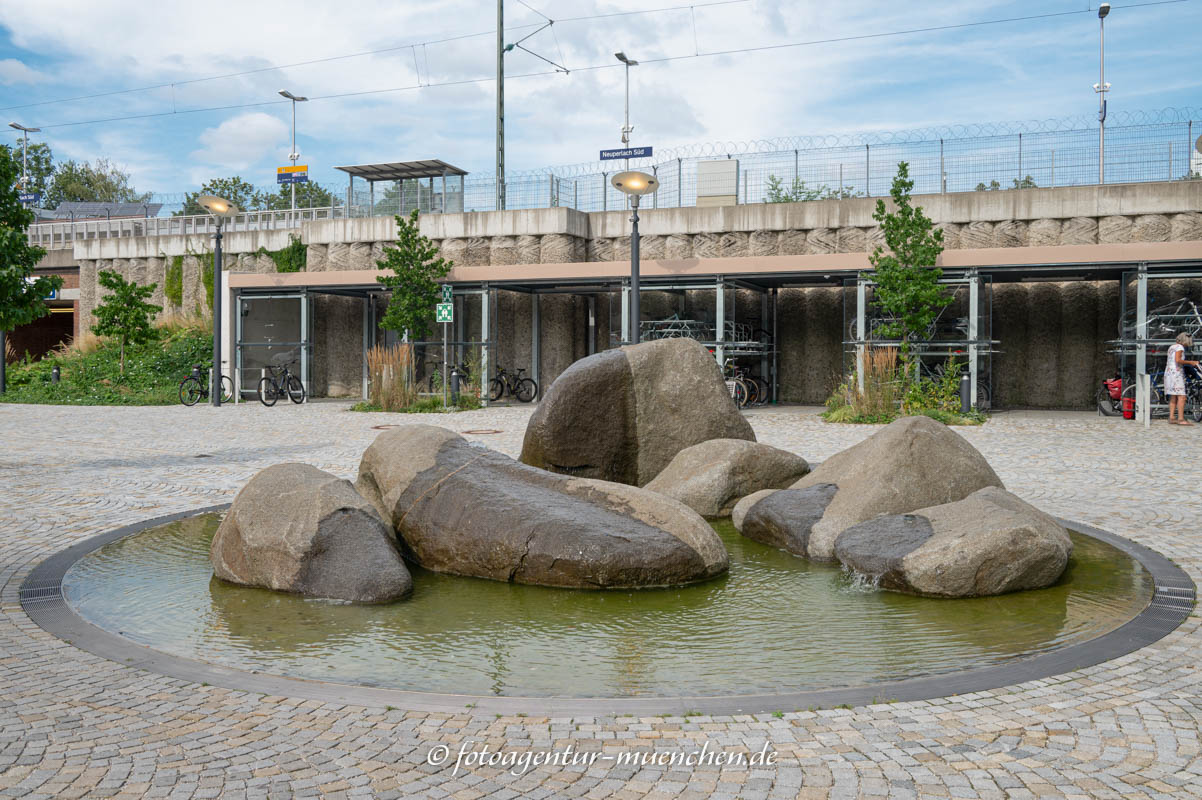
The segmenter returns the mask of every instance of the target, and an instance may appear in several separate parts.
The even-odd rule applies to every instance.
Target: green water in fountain
[[[728,576],[683,588],[611,592],[554,589],[443,575],[415,568],[412,598],[386,606],[356,606],[231,585],[212,577],[207,549],[221,517],[212,513],[154,528],[114,542],[78,561],[64,578],[64,593],[71,606],[88,621],[142,644],[180,656],[260,672],[354,684],[460,694],[599,696],[746,694],[857,685],[992,665],[1093,638],[1135,617],[1149,602],[1154,584],[1142,566],[1110,545],[1074,532],[1075,553],[1064,578],[1054,587],[991,598],[950,600],[913,597],[866,587],[835,565],[814,564],[741,537],[729,522],[714,523],[732,558]]]

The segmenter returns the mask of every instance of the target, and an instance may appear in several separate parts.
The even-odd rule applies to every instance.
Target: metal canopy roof
[[[415,161],[364,165],[340,166],[335,168],[352,176],[362,178],[368,181],[387,181],[420,178],[439,177],[446,175],[468,175],[466,171],[437,159]]]

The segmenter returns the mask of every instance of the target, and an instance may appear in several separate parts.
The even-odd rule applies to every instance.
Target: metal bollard
[[[461,374],[457,367],[451,370],[450,375],[450,389],[451,403],[456,406],[459,402],[460,382],[460,378]]]
[[[959,391],[961,408],[961,414],[968,414],[971,410],[971,387],[969,374],[965,373],[961,375]]]
[[[51,375],[51,380],[52,384],[56,384],[60,383],[61,375],[60,365],[53,365]]]

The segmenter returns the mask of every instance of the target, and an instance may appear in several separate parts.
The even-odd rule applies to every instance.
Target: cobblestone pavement
[[[0,405],[0,797],[437,797],[731,798],[856,797],[1202,797],[1199,731],[1202,726],[1202,637],[1197,612],[1173,634],[1151,647],[1090,669],[998,690],[931,701],[748,716],[556,718],[408,712],[404,709],[356,707],[228,690],[141,672],[81,651],[37,628],[18,605],[18,584],[38,561],[76,541],[142,519],[227,501],[253,472],[275,461],[301,460],[350,478],[378,424],[436,421],[461,431],[496,427],[502,433],[471,436],[511,455],[517,454],[529,409],[507,407],[440,417],[348,413],[341,403],[315,403],[300,407],[74,408]],[[1202,503],[1193,471],[1202,431],[1159,424],[1150,429],[1088,414],[1004,413],[982,428],[962,431],[988,457],[1010,489],[1051,512],[1109,529],[1158,549],[1199,579]],[[548,751],[569,744],[582,750],[671,752],[682,748],[758,752],[767,741],[779,760],[769,767],[586,764],[538,766],[518,776],[499,766],[461,770],[427,765],[427,754],[440,743],[455,750],[470,739],[469,749]],[[809,410],[787,409],[749,413],[760,439],[819,461],[869,434],[867,427],[825,425]]]

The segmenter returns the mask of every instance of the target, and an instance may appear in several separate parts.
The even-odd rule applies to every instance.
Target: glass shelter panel
[[[309,379],[310,344],[308,332],[308,304],[303,294],[293,295],[245,296],[239,297],[238,342],[238,387],[243,396],[255,394],[259,380],[272,369],[279,369],[286,366],[300,377],[307,391],[311,391]]]

